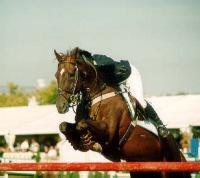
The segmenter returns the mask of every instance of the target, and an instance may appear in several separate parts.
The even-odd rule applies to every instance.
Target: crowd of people
[[[59,151],[56,145],[54,146],[55,145],[44,144],[40,144],[36,141],[37,140],[33,138],[29,140],[28,139],[24,139],[21,143],[17,143],[16,142],[15,147],[7,146],[9,145],[1,146],[0,149],[0,157],[4,157],[8,155],[15,155],[19,154],[24,155],[27,153],[32,153],[32,155],[37,155],[39,152],[39,154],[42,159],[47,159],[54,160],[58,159],[59,153]]]

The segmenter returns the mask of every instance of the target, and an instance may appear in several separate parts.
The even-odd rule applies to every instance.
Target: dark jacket
[[[129,62],[125,60],[115,61],[111,58],[104,55],[103,55],[96,54],[92,56],[93,63],[94,63],[98,71],[101,72],[105,79],[107,83],[113,84],[117,84],[125,80],[130,76],[131,72],[131,68]]]

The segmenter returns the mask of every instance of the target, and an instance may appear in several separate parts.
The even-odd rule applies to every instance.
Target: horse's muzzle
[[[65,98],[61,96],[58,96],[57,98],[56,105],[57,109],[60,114],[64,114],[69,111],[69,104]]]

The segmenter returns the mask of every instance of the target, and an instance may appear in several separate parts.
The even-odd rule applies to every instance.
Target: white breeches
[[[132,71],[130,76],[129,77],[126,82],[126,84],[130,89],[131,94],[137,99],[144,109],[147,105],[147,104],[144,98],[143,92],[143,88],[142,83],[141,76],[139,72],[135,66],[131,65],[131,71]]]

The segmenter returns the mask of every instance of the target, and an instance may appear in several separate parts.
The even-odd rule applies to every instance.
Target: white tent
[[[17,135],[40,134],[44,134],[59,133],[59,124],[63,121],[73,122],[75,116],[72,110],[66,114],[58,114],[55,105],[49,105],[47,106],[36,106],[18,107],[0,108],[0,135],[4,135],[9,133]],[[151,102],[154,107],[164,122],[169,128],[173,128],[188,127],[189,125],[196,126],[200,126],[200,95],[185,95],[183,96],[174,96],[152,97],[148,98],[148,101]],[[90,151],[84,154],[78,151],[75,151],[67,141],[61,141],[61,150],[60,157],[61,161],[74,162],[74,161],[81,162],[93,162],[91,161],[97,162],[108,161],[99,154],[94,152]]]
[[[0,108],[0,135],[5,135],[9,133],[16,135],[42,134],[52,134],[59,133],[59,124],[64,121],[70,122],[74,122],[75,113],[71,110],[66,114],[58,114],[57,110],[55,105],[48,105],[46,106],[36,106],[18,107]],[[79,151],[75,151],[71,145],[68,141],[63,140],[59,143],[60,157],[60,161],[65,162],[107,162],[108,160],[98,153],[91,151],[84,153]]]
[[[154,107],[158,113],[161,118],[167,126],[169,128],[185,128],[189,126],[200,126],[200,95],[182,95],[178,96],[172,96],[152,97],[148,98],[148,100]]]
[[[48,105],[46,106],[36,106],[18,107],[0,108],[0,135],[4,135],[10,132],[10,133],[18,135],[39,134],[44,134],[59,133],[59,125],[62,121],[66,121],[73,122],[74,116],[75,116],[73,112],[74,111],[71,111],[66,114],[59,114],[56,109],[55,105]]]
[[[16,135],[31,134],[42,134],[59,133],[59,124],[63,121],[73,122],[74,114],[72,110],[65,114],[58,114],[57,110],[55,105],[49,105],[45,106],[36,106],[18,107],[0,108],[0,135],[4,135],[10,132]],[[200,95],[185,95],[181,96],[169,96],[155,97],[151,97],[147,99],[154,107],[165,124],[170,128],[175,128],[186,127],[190,125],[195,126],[200,126]]]

